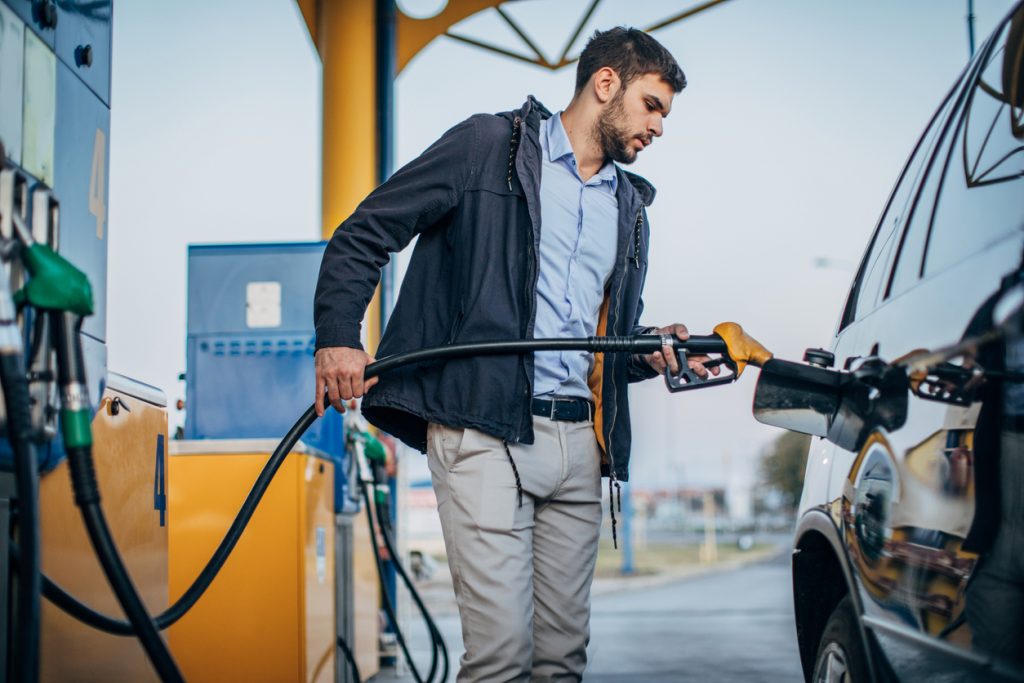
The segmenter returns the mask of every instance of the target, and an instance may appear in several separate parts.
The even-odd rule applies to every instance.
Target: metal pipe
[[[973,0],[967,0],[967,14],[966,16],[969,48],[969,59],[973,58],[975,51],[975,36],[974,25],[975,15],[973,10],[974,4]]]
[[[376,88],[377,154],[377,182],[383,184],[394,172],[394,154],[395,136],[394,116],[395,106],[394,85],[396,70],[397,49],[396,32],[396,8],[394,0],[376,0],[375,22],[376,26],[376,68],[375,72]],[[387,324],[393,299],[394,279],[394,266],[389,264],[382,269],[380,284],[380,331],[384,330]]]

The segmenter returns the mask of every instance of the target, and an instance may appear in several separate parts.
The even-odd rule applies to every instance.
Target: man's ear
[[[619,77],[615,70],[610,67],[605,66],[596,71],[592,77],[591,81],[594,94],[600,104],[607,104],[615,95],[621,87],[621,82]]]

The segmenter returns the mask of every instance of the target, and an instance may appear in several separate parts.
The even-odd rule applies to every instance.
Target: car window
[[[924,270],[926,276],[939,271],[968,255],[984,248],[1012,231],[1024,229],[1024,88],[1022,68],[1024,61],[1024,6],[1002,30],[989,51],[958,122],[958,128],[947,163],[927,243]]]
[[[895,243],[900,212],[896,212],[887,222],[881,226],[870,258],[867,262],[857,299],[855,319],[860,319],[874,309],[880,284]]]
[[[862,262],[849,296],[840,329],[869,312],[875,307],[880,286],[894,247],[898,228],[927,161],[930,157],[936,139],[958,87],[954,87],[949,93],[918,142],[900,177],[874,235],[871,245]]]
[[[932,215],[935,198],[949,146],[945,141],[948,137],[947,123],[950,110],[956,102],[959,107],[960,98],[948,97],[928,134],[928,148],[925,155],[929,162],[920,164],[916,187],[922,175],[926,178],[913,203],[906,208],[907,217],[896,254],[893,274],[884,298],[899,295],[919,280],[925,244]],[[941,151],[932,154],[937,147]]]

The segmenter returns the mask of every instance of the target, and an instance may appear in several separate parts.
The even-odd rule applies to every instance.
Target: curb
[[[713,572],[716,573],[732,571],[760,562],[777,558],[788,551],[784,548],[774,548],[760,551],[753,551],[745,557],[713,564],[701,565],[690,565],[652,575],[594,578],[591,590],[591,596],[604,595],[624,591],[660,586],[679,581],[693,579]]]

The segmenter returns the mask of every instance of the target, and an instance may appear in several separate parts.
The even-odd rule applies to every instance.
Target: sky
[[[695,334],[708,334],[717,322],[736,321],[780,357],[800,360],[805,348],[829,345],[857,263],[903,163],[935,107],[968,60],[965,0],[732,0],[654,34],[677,57],[690,83],[676,100],[662,136],[631,166],[660,190],[650,212],[651,242],[644,322],[657,326],[681,321]],[[108,305],[109,368],[162,388],[172,402],[184,393],[176,375],[185,369],[185,249],[189,243],[313,240],[320,238],[320,65],[292,0],[182,0],[173,4],[122,0],[116,4],[113,54]],[[750,411],[757,370],[750,370],[734,385],[670,396],[659,379],[631,388],[634,443],[631,471],[638,487],[723,485],[738,479],[753,483],[758,455],[779,431],[756,424]],[[446,129],[471,113],[511,110],[532,93],[554,111],[564,108],[573,92],[574,67],[551,73],[441,37],[418,55],[396,81],[396,164],[408,162]],[[586,0],[524,0],[504,6],[549,55],[558,51],[587,5]],[[688,0],[605,0],[583,34],[622,23],[643,26],[698,3]],[[459,32],[524,50],[490,10],[455,27]],[[976,30],[979,43],[1012,4],[1011,0],[975,0]]]

